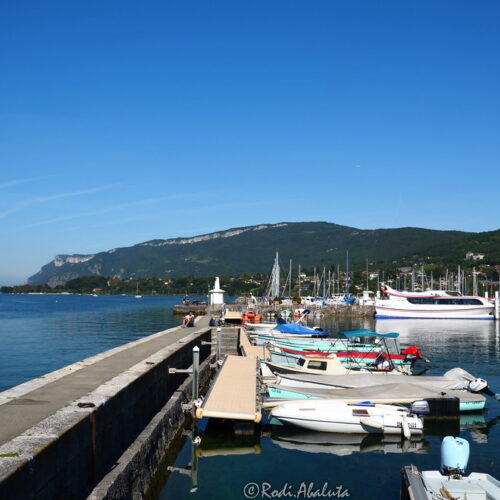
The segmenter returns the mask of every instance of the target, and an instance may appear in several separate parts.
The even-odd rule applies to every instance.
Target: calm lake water
[[[181,297],[169,296],[144,296],[140,299],[130,296],[50,295],[14,295],[0,294],[0,391],[101,352],[159,331],[179,325],[183,316],[173,316],[172,311],[173,304],[181,304]]]
[[[174,456],[166,457],[166,463],[150,493],[150,499],[211,499],[270,498],[273,493],[275,498],[326,498],[329,491],[330,498],[371,499],[399,499],[400,470],[403,465],[412,463],[424,470],[439,469],[441,440],[444,435],[460,435],[471,443],[471,454],[468,471],[486,472],[500,479],[500,403],[488,398],[486,412],[461,416],[460,422],[444,423],[427,427],[422,438],[411,443],[402,443],[397,439],[371,436],[339,435],[309,432],[289,427],[263,426],[260,435],[255,439],[233,426],[205,420],[199,422],[197,431],[203,439],[193,455],[191,439],[186,436],[179,444],[179,452]],[[369,320],[321,322],[325,330],[334,331],[367,328],[383,333],[394,331],[401,333],[401,345],[417,344],[425,355],[432,360],[430,373],[438,375],[457,365],[478,376],[488,379],[493,390],[500,393],[500,322],[487,321],[405,320]],[[197,490],[193,491],[192,472],[194,466]],[[178,469],[169,473],[167,466],[173,466]],[[332,496],[339,493],[344,496]]]
[[[423,469],[439,469],[441,439],[446,434],[460,435],[471,442],[470,471],[487,472],[500,479],[500,403],[489,399],[487,412],[462,416],[459,422],[436,425],[427,429],[423,438],[410,444],[391,439],[370,436],[340,435],[307,432],[287,427],[263,426],[257,438],[248,435],[247,429],[205,420],[199,422],[197,431],[202,437],[201,445],[193,452],[190,437],[184,437],[178,443],[177,450],[166,458],[149,495],[150,499],[219,499],[266,498],[274,492],[275,498],[313,498],[314,490],[320,490],[343,493],[345,499],[399,499],[399,473],[402,465],[413,463]],[[145,297],[138,299],[126,296],[0,295],[0,391],[105,350],[179,324],[182,318],[171,315],[171,307],[181,302],[179,297]],[[488,380],[493,390],[500,393],[500,322],[485,321],[369,320],[322,322],[321,326],[330,331],[368,328],[383,333],[399,331],[402,345],[416,344],[432,362],[431,374],[441,374],[452,367],[459,366]],[[191,492],[193,470],[197,488]],[[168,466],[178,468],[170,473]]]

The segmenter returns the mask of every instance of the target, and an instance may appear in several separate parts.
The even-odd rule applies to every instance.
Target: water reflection
[[[268,455],[272,458],[278,448],[287,452],[300,452],[317,455],[334,455],[338,457],[346,457],[358,454],[366,456],[371,454],[396,455],[427,455],[431,447],[430,440],[436,437],[442,438],[446,435],[459,435],[464,432],[468,432],[472,441],[479,445],[488,444],[488,438],[494,427],[500,424],[500,416],[488,419],[485,413],[462,415],[454,421],[444,420],[426,422],[425,435],[420,437],[412,436],[411,442],[394,435],[380,435],[340,434],[306,431],[289,426],[264,425],[259,429],[247,424],[205,419],[200,422],[195,432],[186,430],[184,446],[174,465],[168,466],[168,471],[175,474],[168,480],[176,482],[176,474],[190,479],[189,492],[203,491],[203,466],[204,460],[209,460],[212,469],[213,465],[212,459],[218,459],[218,463],[221,468],[231,467],[241,457]],[[408,457],[403,462],[413,461],[416,459]],[[292,464],[292,468],[297,468],[297,464]]]
[[[439,320],[427,319],[423,320],[413,319],[407,319],[403,320],[399,319],[377,319],[374,321],[377,332],[386,333],[392,331],[398,332],[402,338],[407,337],[431,337],[437,334],[456,335],[467,337],[482,338],[487,338],[494,331],[494,322],[483,320],[462,320],[458,319],[444,320]]]
[[[388,435],[339,434],[315,432],[306,432],[286,427],[277,427],[269,433],[273,443],[282,448],[311,453],[326,453],[341,456],[351,455],[355,453],[362,453],[381,452],[385,454],[390,453],[426,453],[429,444],[420,437],[412,437],[412,440],[402,440],[400,436]]]

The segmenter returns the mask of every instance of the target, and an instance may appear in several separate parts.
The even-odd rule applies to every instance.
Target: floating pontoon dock
[[[261,421],[261,414],[257,400],[257,358],[253,356],[240,356],[228,355],[225,360],[221,369],[206,397],[202,407],[198,408],[196,414],[197,418],[208,417],[251,421],[257,423]]]
[[[264,347],[252,346],[243,330],[239,328],[239,339],[238,344],[243,356],[227,355],[220,371],[200,408],[196,412],[197,418],[208,417],[251,421],[257,423],[261,420],[260,405],[257,388],[257,376],[259,359],[264,357]]]

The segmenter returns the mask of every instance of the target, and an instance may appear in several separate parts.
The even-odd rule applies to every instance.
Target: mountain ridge
[[[343,266],[347,249],[353,266],[360,265],[368,258],[372,263],[387,262],[412,256],[423,256],[431,250],[434,255],[450,248],[465,248],[475,251],[475,246],[479,247],[485,233],[487,242],[495,241],[500,232],[476,233],[407,227],[399,228],[361,229],[323,221],[317,222],[281,222],[238,227],[184,238],[153,239],[127,247],[116,248],[92,254],[57,255],[54,260],[42,267],[40,271],[28,279],[29,284],[49,283],[52,287],[78,277],[92,275],[121,278],[196,276],[208,276],[217,274],[234,275],[246,272],[267,272],[272,264],[275,251],[279,250],[284,261],[291,259],[305,267],[338,265]]]

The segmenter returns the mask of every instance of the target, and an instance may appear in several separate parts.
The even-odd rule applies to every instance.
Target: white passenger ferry
[[[478,296],[464,296],[456,292],[437,290],[429,290],[422,292],[415,292],[397,291],[384,284],[381,289],[387,297],[383,299],[377,299],[375,303],[376,313],[375,318],[412,318],[455,319],[494,319],[494,302],[486,298]]]

